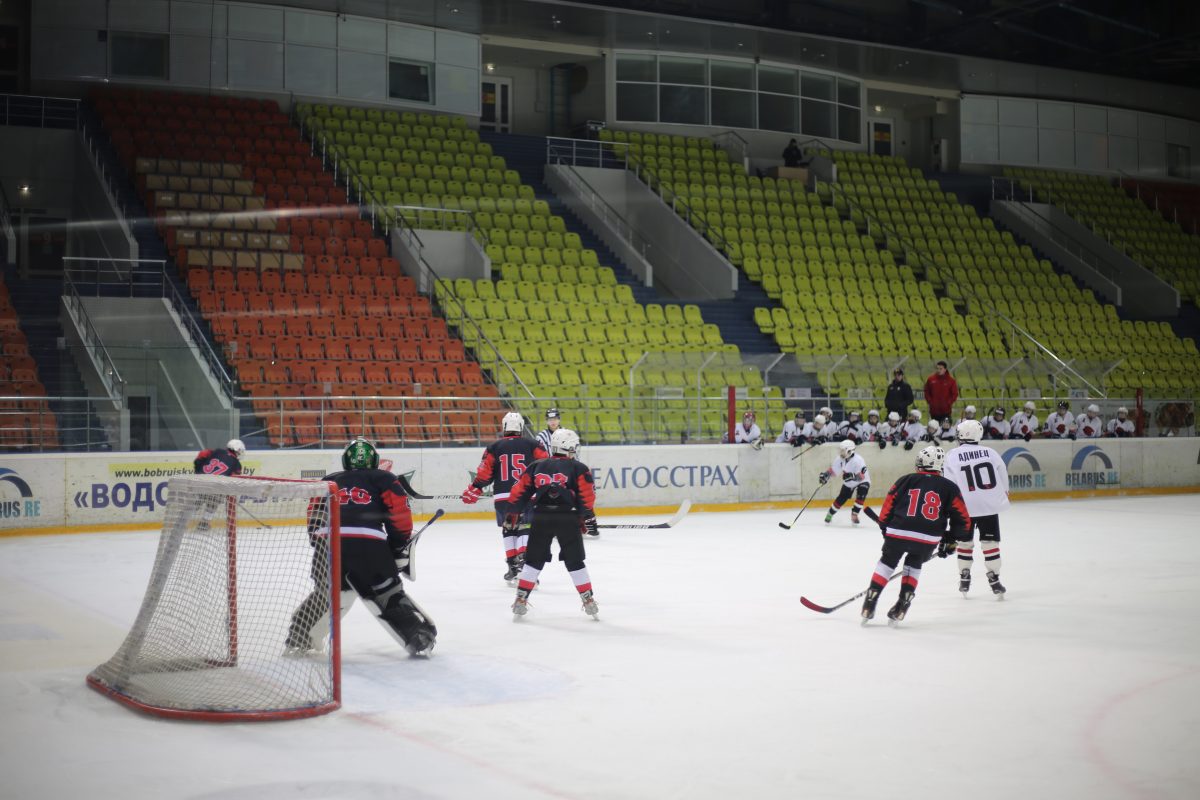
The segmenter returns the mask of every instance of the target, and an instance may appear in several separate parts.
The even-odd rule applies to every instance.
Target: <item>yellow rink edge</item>
[[[1200,493],[1200,486],[1180,486],[1176,487],[1105,488],[1039,493],[1015,493],[1010,496],[1013,501],[1066,500],[1118,497],[1159,496]],[[0,538],[157,530],[161,529],[161,522],[127,524],[115,523],[56,527],[19,527],[0,530]],[[799,500],[789,501],[778,500],[741,503],[698,503],[692,505],[691,511],[725,513],[729,512],[796,509],[804,504]],[[607,508],[598,508],[597,513],[601,520],[610,516],[627,516],[634,515],[648,517],[673,515],[678,508],[677,504]],[[494,520],[494,511],[473,511],[448,512],[442,517],[447,520]],[[428,520],[432,514],[414,514],[414,521],[420,523]],[[281,524],[302,524],[303,520],[279,520]],[[243,524],[248,527],[257,527],[251,519]]]

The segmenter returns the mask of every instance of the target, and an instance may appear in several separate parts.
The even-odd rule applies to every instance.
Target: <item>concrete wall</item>
[[[741,504],[751,508],[783,504],[794,508],[818,489],[817,478],[836,455],[836,444],[823,445],[792,461],[795,451],[791,446],[770,444],[758,451],[743,445],[681,445],[584,448],[580,455],[595,474],[598,514],[645,507],[656,514],[689,498],[698,504]],[[126,526],[161,523],[168,476],[191,471],[193,452],[0,456],[0,464],[29,485],[29,495],[20,493],[15,482],[0,483],[0,500],[16,501],[21,514],[0,516],[0,532],[95,525]],[[1008,463],[1013,497],[1085,497],[1100,493],[1184,490],[1200,491],[1199,439],[1004,442],[996,448]],[[427,494],[457,492],[479,459],[478,447],[420,450],[384,450],[381,455],[394,461],[393,471],[411,473],[413,487]],[[336,467],[341,451],[250,451],[242,461],[251,474],[313,479]],[[878,501],[899,476],[912,470],[914,454],[897,447],[881,450],[863,449],[872,477],[871,497]],[[837,492],[836,480],[818,491],[815,503],[825,505]],[[434,501],[414,501],[415,512],[428,515],[439,505]],[[483,507],[480,515],[490,517],[490,507]]]
[[[737,288],[737,270],[699,234],[632,173],[624,170],[576,167],[583,180],[595,188],[636,231],[647,243],[646,258],[653,265],[655,284],[680,300],[701,301],[732,298]]]
[[[191,450],[226,440],[237,431],[237,415],[210,376],[204,363],[169,311],[168,303],[165,299],[115,298],[84,298],[84,305],[92,322],[126,382],[126,396],[149,396],[154,404],[153,419],[164,442],[160,446]]]
[[[491,266],[490,261],[471,235],[464,232],[431,230],[421,229],[418,234],[424,246],[424,257],[440,278],[447,279],[465,278],[474,279],[491,278]]]

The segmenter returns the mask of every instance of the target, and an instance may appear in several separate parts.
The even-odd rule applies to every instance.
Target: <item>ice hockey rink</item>
[[[794,510],[690,514],[676,529],[609,531],[587,546],[600,620],[586,618],[559,562],[548,567],[525,620],[513,622],[497,530],[483,521],[439,521],[420,542],[419,579],[409,589],[439,624],[439,642],[432,658],[409,658],[359,604],[345,620],[343,710],[311,720],[254,724],[183,723],[142,716],[85,688],[84,675],[114,652],[137,613],[155,552],[157,532],[0,538],[0,796],[19,798],[605,798],[1082,798],[1200,798],[1200,623],[1200,495],[1175,496],[1018,503],[1002,518],[1005,602],[994,601],[979,566],[969,600],[959,596],[953,562],[927,563],[916,600],[903,627],[859,626],[857,602],[825,617],[800,605],[801,594],[829,606],[865,589],[882,541],[874,525],[851,526],[846,510],[828,527],[816,502],[790,532],[778,527]],[[895,581],[879,606],[885,611],[898,592]]]

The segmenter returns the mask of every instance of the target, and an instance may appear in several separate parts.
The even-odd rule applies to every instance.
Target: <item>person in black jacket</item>
[[[905,419],[914,399],[912,387],[905,381],[903,368],[898,367],[893,370],[893,380],[887,387],[885,397],[885,406],[888,412],[896,412],[901,419]]]
[[[795,138],[792,138],[782,154],[784,161],[786,167],[793,168],[803,166],[804,159],[803,153],[799,147]]]

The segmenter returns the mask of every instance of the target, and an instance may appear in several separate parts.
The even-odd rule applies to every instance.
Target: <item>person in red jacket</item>
[[[952,418],[952,408],[959,395],[957,382],[949,372],[947,363],[939,360],[936,365],[935,372],[928,377],[924,386],[924,397],[929,406],[931,417],[939,422],[943,420]]]

